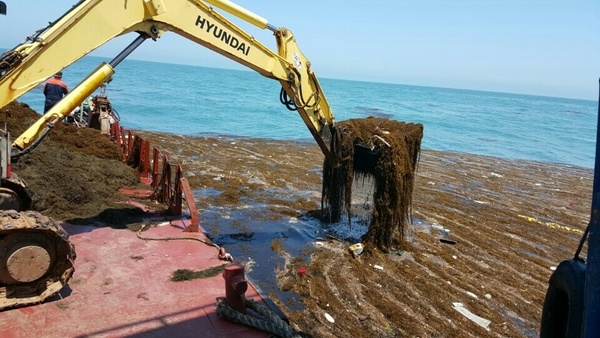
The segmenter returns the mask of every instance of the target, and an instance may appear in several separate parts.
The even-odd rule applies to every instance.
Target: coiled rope
[[[297,338],[302,337],[297,333],[283,320],[265,306],[250,299],[246,299],[246,307],[254,311],[260,315],[266,318],[265,320],[248,315],[245,315],[235,310],[225,303],[224,297],[217,299],[217,314],[222,318],[234,323],[248,326],[263,331],[271,333],[284,338]]]

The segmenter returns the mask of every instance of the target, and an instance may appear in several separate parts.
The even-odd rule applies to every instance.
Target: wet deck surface
[[[224,279],[221,274],[207,279],[197,279],[180,282],[171,281],[172,273],[178,269],[201,270],[222,265],[224,261],[218,260],[216,248],[194,240],[141,240],[130,230],[65,225],[76,250],[75,271],[72,281],[61,292],[42,304],[3,311],[0,315],[0,337],[8,338],[19,337],[269,337],[270,335],[250,328],[230,323],[218,317],[216,310],[216,299],[225,295]],[[184,237],[205,238],[203,234],[182,232],[183,226],[182,221],[172,221],[143,232],[141,236],[150,238]],[[263,300],[257,290],[250,284],[245,296],[257,301]]]

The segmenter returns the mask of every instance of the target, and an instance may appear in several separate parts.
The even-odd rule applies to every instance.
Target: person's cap
[[[58,71],[60,72],[58,72],[54,75],[55,76],[53,77],[62,78],[62,72]]]

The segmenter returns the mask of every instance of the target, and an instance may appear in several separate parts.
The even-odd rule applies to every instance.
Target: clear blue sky
[[[319,77],[506,92],[597,100],[600,70],[600,1],[514,0],[493,1],[487,0],[434,0],[406,1],[402,0],[340,1],[307,0],[303,1],[269,1],[237,0],[236,3],[264,17],[274,26],[284,26],[293,31],[300,47],[311,62]],[[13,48],[36,30],[57,18],[78,1],[54,0],[4,0],[8,7],[8,16],[0,16],[0,47]],[[198,65],[210,67],[244,69],[237,64],[173,33],[166,33],[158,42],[148,41],[131,55],[131,59]],[[95,51],[92,55],[113,57],[136,36],[131,35],[113,41]],[[275,48],[272,33],[241,23],[242,27],[268,47]]]

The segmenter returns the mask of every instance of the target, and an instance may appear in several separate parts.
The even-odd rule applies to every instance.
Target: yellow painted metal
[[[25,149],[35,142],[43,133],[48,123],[56,123],[61,121],[67,116],[87,98],[94,93],[96,89],[109,80],[114,73],[114,69],[107,63],[103,63],[92,73],[69,93],[60,101],[16,139],[15,139],[12,144],[20,149]]]
[[[262,29],[266,28],[269,22],[264,18],[230,1],[226,0],[205,0],[205,1],[238,17]]]
[[[328,146],[320,134],[325,127],[334,123],[334,118],[327,100],[307,59],[299,50],[293,34],[288,29],[280,28],[275,34],[278,47],[277,52],[273,52],[201,0],[170,0],[166,8],[163,0],[130,0],[125,3],[121,0],[86,0],[79,3],[39,35],[36,41],[21,45],[9,52],[18,53],[22,58],[20,63],[0,77],[0,108],[13,101],[51,76],[115,37],[132,32],[139,32],[157,40],[163,32],[171,31],[248,67],[266,77],[278,80],[288,95],[298,107],[298,112],[324,153],[328,155]],[[208,0],[261,27],[267,26],[266,20],[228,1],[220,0]]]
[[[144,2],[151,14],[154,16],[162,14],[165,12],[165,8],[163,2],[160,0],[144,0]]]

